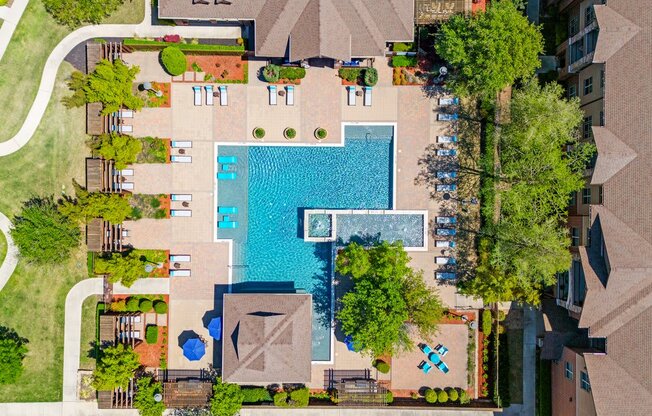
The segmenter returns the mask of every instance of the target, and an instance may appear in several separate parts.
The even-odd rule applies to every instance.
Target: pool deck
[[[427,98],[420,87],[391,85],[392,70],[378,57],[375,65],[379,70],[379,83],[373,90],[373,106],[363,106],[363,97],[357,97],[357,106],[347,106],[347,93],[334,69],[310,67],[300,86],[295,86],[295,105],[288,106],[280,95],[276,106],[269,106],[267,84],[257,79],[257,72],[265,61],[249,61],[249,84],[228,84],[229,106],[220,106],[217,96],[214,106],[194,106],[191,86],[205,83],[171,82],[172,108],[145,108],[132,119],[135,136],[154,136],[176,140],[192,140],[194,146],[185,153],[192,156],[192,163],[134,165],[134,193],[189,193],[193,195],[191,218],[178,217],[167,220],[143,220],[124,224],[130,235],[128,242],[139,248],[164,248],[178,254],[192,254],[192,278],[171,278],[168,367],[181,369],[204,368],[210,363],[219,366],[219,353],[209,341],[206,355],[201,361],[189,362],[182,355],[177,339],[190,330],[209,339],[204,323],[221,310],[221,295],[228,283],[229,243],[214,242],[215,143],[279,145],[341,145],[342,123],[396,123],[396,199],[395,210],[427,210],[430,225],[427,251],[410,252],[412,267],[423,270],[425,282],[438,290],[443,302],[451,308],[477,307],[481,304],[456,293],[455,285],[436,283],[434,257],[442,253],[434,247],[432,220],[442,212],[439,203],[431,198],[427,186],[414,182],[421,169],[419,162],[429,145],[436,143],[436,136],[450,133],[450,123],[436,121],[437,100]],[[442,324],[441,338],[455,346],[455,353],[449,352],[451,372],[448,378],[432,377],[428,379],[429,387],[466,387],[466,347],[455,329],[451,332]],[[348,351],[342,342],[335,341],[334,364],[313,365],[311,388],[323,388],[323,370],[328,369],[369,369],[370,359]],[[125,55],[126,62],[142,66],[137,81],[172,82],[171,78],[161,70],[155,53],[140,52]],[[399,364],[389,380],[398,389],[417,389],[422,382],[415,357],[409,354],[396,360]],[[320,143],[312,134],[318,126],[328,129],[328,138]],[[255,127],[263,127],[268,133],[263,141],[253,139],[251,132]],[[294,127],[298,134],[295,140],[285,140],[281,134],[286,127]],[[180,202],[173,202],[173,209],[181,209]],[[464,360],[457,356],[463,352]]]

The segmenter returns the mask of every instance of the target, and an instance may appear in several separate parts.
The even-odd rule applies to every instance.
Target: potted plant
[[[322,140],[326,139],[327,135],[328,134],[326,129],[320,127],[316,129],[314,133],[316,139],[321,141]]]
[[[291,140],[295,138],[296,136],[296,130],[293,128],[289,127],[284,130],[284,135],[286,139]]]
[[[259,139],[263,139],[265,135],[265,131],[264,129],[260,127],[256,127],[253,131],[253,134],[254,138]]]

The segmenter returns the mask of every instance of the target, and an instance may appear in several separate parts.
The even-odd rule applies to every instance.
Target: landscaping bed
[[[163,82],[152,82],[152,88],[163,93],[161,97],[157,97],[155,92],[149,90],[145,91],[139,90],[141,83],[134,83],[134,93],[142,99],[144,103],[144,107],[151,108],[171,108],[171,83]]]
[[[206,40],[197,40],[193,39],[189,40],[180,38],[178,42],[167,42],[164,40],[129,38],[123,40],[123,44],[135,50],[140,50],[145,51],[150,50],[161,50],[168,46],[174,46],[185,52],[193,52],[193,54],[205,54],[243,55],[245,51],[244,43],[232,45],[207,43]]]
[[[432,62],[426,58],[418,58],[415,56],[393,56],[389,62],[393,69],[393,85],[426,85],[430,83],[432,79],[431,73],[432,67]]]
[[[142,218],[159,219],[170,218],[170,197],[166,194],[155,195],[133,194],[130,199],[130,203],[132,207],[131,219],[137,220]]]
[[[169,163],[170,159],[170,139],[163,139],[152,137],[142,137],[137,139],[140,140],[142,144],[142,151],[138,154],[136,163]]]
[[[138,256],[144,261],[153,265],[154,269],[147,275],[143,269],[143,277],[169,277],[169,250],[157,250],[135,249],[129,252]],[[107,274],[110,270],[107,270],[107,262],[105,257],[97,254],[94,255],[94,273],[97,275]],[[162,264],[162,267],[158,268],[156,264]]]
[[[346,86],[350,85],[369,86],[374,86],[377,81],[377,72],[375,68],[367,67],[343,67],[338,70],[338,76],[342,79],[341,83]],[[372,75],[370,80],[370,75],[367,75],[368,70],[371,73],[375,73],[375,82]]]
[[[204,72],[204,81],[218,83],[248,83],[248,63],[243,60],[241,56],[219,55],[191,55],[186,55],[187,63],[187,71]]]

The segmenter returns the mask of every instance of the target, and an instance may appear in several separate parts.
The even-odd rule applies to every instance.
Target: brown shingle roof
[[[255,20],[255,53],[260,56],[280,57],[285,55],[289,43],[289,56],[291,61],[315,57],[326,57],[343,60],[349,60],[353,57],[382,56],[387,41],[413,41],[413,24],[414,4],[412,0],[234,0],[231,5],[219,4],[192,4],[192,0],[160,0],[158,12],[160,18],[199,20]]]
[[[225,381],[240,383],[302,383],[309,382],[311,377],[312,327],[312,297],[308,294],[224,294],[224,336],[222,372]]]

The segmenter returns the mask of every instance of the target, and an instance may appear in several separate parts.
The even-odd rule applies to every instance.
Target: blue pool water
[[[237,206],[239,214],[230,216],[241,225],[237,230],[218,229],[218,238],[234,239],[233,283],[250,282],[274,282],[280,288],[284,283],[293,282],[294,287],[313,294],[313,360],[328,360],[330,356],[330,283],[333,249],[332,243],[310,243],[303,240],[303,210],[312,208],[391,209],[392,157],[392,127],[376,126],[368,128],[351,127],[345,131],[345,147],[325,147],[219,146],[218,155],[234,155],[239,158],[235,168],[237,179],[232,181],[220,180],[218,186],[218,205]]]

